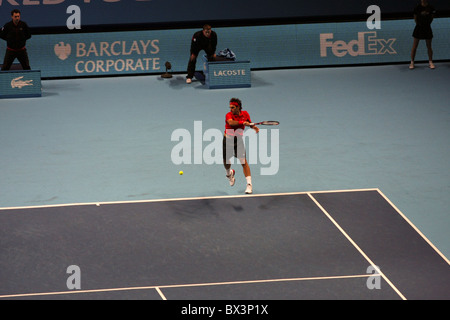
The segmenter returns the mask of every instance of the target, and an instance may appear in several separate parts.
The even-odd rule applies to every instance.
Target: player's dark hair
[[[18,13],[19,15],[21,13],[19,9],[13,9],[11,12],[11,16],[13,16],[13,15]]]
[[[233,102],[238,104],[240,110],[242,110],[242,104],[240,99],[236,98],[231,98],[230,101],[231,104]]]

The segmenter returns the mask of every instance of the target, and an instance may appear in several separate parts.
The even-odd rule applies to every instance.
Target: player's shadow
[[[159,81],[164,81],[168,82],[170,88],[174,89],[179,90],[187,86],[202,87],[204,86],[204,82],[200,81],[199,80],[195,78],[193,79],[191,84],[186,84],[186,77],[183,75],[178,75],[168,79],[166,79],[159,77],[158,78]]]
[[[81,87],[79,83],[66,83],[62,84],[58,82],[52,81],[46,81],[41,83],[42,89],[42,97],[59,96],[61,92],[66,91],[79,92],[81,91]]]
[[[199,72],[196,72],[191,84],[186,84],[186,79],[185,75],[175,75],[169,79],[165,79],[158,76],[158,80],[162,81],[166,81],[169,83],[169,87],[173,89],[177,89],[179,90],[187,86],[191,86],[197,89],[209,89],[205,84],[205,78],[203,74]],[[251,87],[258,87],[273,86],[274,84],[263,79],[264,78],[258,77],[253,71],[251,81]]]
[[[251,82],[251,86],[254,87],[258,87],[273,86],[274,84],[270,82],[266,81],[263,79],[259,77],[253,72],[252,71]]]

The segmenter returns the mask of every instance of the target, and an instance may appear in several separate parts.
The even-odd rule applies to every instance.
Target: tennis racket
[[[279,125],[279,121],[261,121],[263,122],[252,123],[248,124],[251,126],[258,125]]]

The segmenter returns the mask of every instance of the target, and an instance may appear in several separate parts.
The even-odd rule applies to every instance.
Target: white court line
[[[376,271],[377,273],[383,277],[383,278],[392,288],[403,300],[407,300],[404,296],[387,277],[381,271],[372,261],[362,250],[353,240],[343,229],[331,216],[314,197],[310,194],[308,194],[309,196],[315,203],[320,209],[330,220],[341,232],[348,240],[361,254],[369,263]]]
[[[156,290],[160,296],[161,296],[162,300],[167,300],[167,299],[160,289],[159,287],[155,287]]]
[[[84,203],[60,204],[36,206],[8,207],[0,208],[0,212],[8,210],[61,207],[78,206],[122,204],[142,203],[163,202],[176,201],[193,200],[216,199],[238,198],[253,197],[282,196],[287,195],[308,195],[355,247],[375,269],[391,286],[399,295],[403,299],[407,300],[368,257],[345,232],[317,201],[311,194],[336,193],[353,192],[376,191],[400,214],[427,243],[450,265],[450,262],[420,231],[378,188],[368,188],[366,189],[352,189],[334,190],[320,191],[298,192],[264,194],[242,195],[216,196],[184,198],[155,199],[128,201],[98,202]],[[4,296],[0,296],[0,298],[19,296],[42,295],[67,294],[89,292],[102,292],[113,291],[147,289],[153,289],[157,290],[161,297],[165,297],[158,288],[167,288],[172,286],[153,286],[149,287],[143,287],[125,288],[79,291],[73,291],[49,293],[24,294]],[[228,283],[207,284],[189,285],[181,285],[184,286],[202,286],[206,285],[235,284],[232,282]],[[289,281],[292,279],[279,279],[273,280],[255,281],[258,282]],[[298,278],[291,281],[307,280],[313,278]],[[253,281],[247,282],[238,282],[239,283],[254,283]],[[326,279],[325,276],[319,279]]]
[[[423,239],[444,259],[450,266],[450,262],[449,259],[447,259],[445,255],[441,253],[439,249],[433,245],[431,241],[410,221],[385,195],[380,191],[382,190],[378,190],[378,192],[397,212]]]
[[[26,209],[49,208],[59,207],[82,206],[103,205],[144,203],[165,202],[196,200],[224,199],[235,198],[262,197],[275,196],[298,195],[303,195],[321,193],[334,193],[351,192],[374,191],[378,191],[378,188],[368,188],[366,189],[357,189],[339,190],[317,191],[294,192],[280,193],[257,194],[245,195],[210,196],[200,197],[178,198],[155,199],[141,200],[120,201],[100,202],[74,203],[61,204],[45,205],[27,206],[5,207],[0,207],[0,211],[13,210]]]
[[[437,249],[437,247],[428,239],[425,236],[387,197],[383,194],[379,188],[367,188],[365,189],[343,189],[335,190],[313,191],[298,192],[278,193],[244,195],[213,196],[184,198],[151,199],[145,200],[116,201],[106,202],[75,203],[33,206],[5,207],[0,207],[0,212],[10,210],[45,208],[64,207],[77,206],[91,206],[93,205],[98,206],[103,205],[124,204],[145,203],[168,202],[178,201],[195,200],[220,199],[256,197],[280,196],[291,195],[309,195],[313,194],[336,193],[355,192],[376,191],[403,217],[424,240],[450,265],[449,259]]]
[[[99,293],[120,291],[143,290],[151,290],[155,289],[159,294],[163,300],[167,300],[166,298],[160,289],[175,288],[197,287],[208,286],[236,285],[243,284],[255,284],[279,282],[309,281],[314,280],[321,280],[344,279],[359,278],[379,276],[379,274],[373,274],[352,275],[336,276],[311,277],[297,278],[270,279],[262,280],[235,281],[227,282],[202,283],[194,284],[166,285],[151,286],[133,287],[102,289],[82,290],[78,290],[55,292],[29,293],[23,294],[18,294],[0,295],[0,299],[23,297],[44,296],[57,295],[91,293]]]

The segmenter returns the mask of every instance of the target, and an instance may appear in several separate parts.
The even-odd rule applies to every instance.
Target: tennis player
[[[417,48],[420,40],[425,40],[427,48],[429,61],[429,68],[435,69],[435,65],[433,64],[432,57],[433,56],[432,43],[433,34],[431,26],[434,16],[436,12],[433,6],[429,4],[427,0],[421,0],[419,4],[415,7],[414,12],[414,18],[416,25],[413,32],[413,36],[414,40],[411,52],[411,62],[409,68],[412,69],[415,69],[414,62]]]
[[[251,194],[252,192],[251,170],[246,159],[246,153],[243,138],[244,131],[246,126],[252,127],[257,134],[260,129],[256,126],[251,126],[250,123],[252,123],[250,116],[247,111],[242,110],[242,104],[240,100],[236,98],[231,98],[229,106],[230,112],[226,114],[225,121],[225,131],[223,141],[223,161],[226,171],[226,175],[232,187],[235,183],[235,170],[231,168],[230,160],[233,156],[238,158],[243,168],[243,171],[246,179],[247,185],[245,192],[247,194]]]

